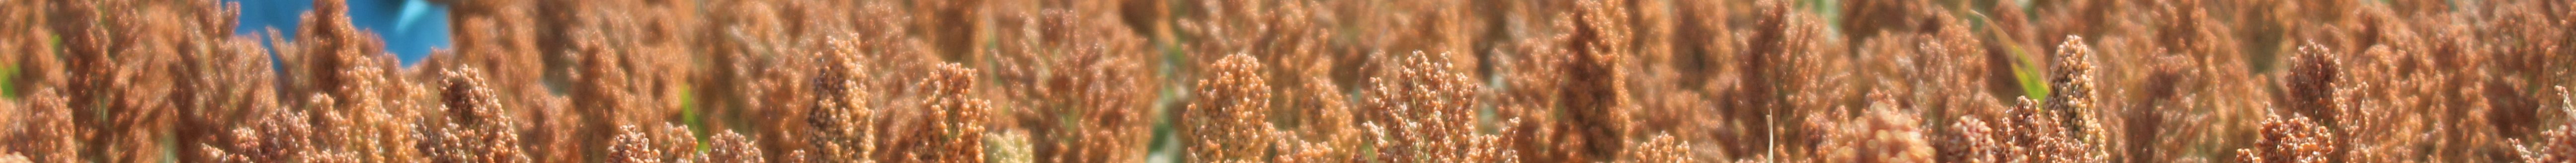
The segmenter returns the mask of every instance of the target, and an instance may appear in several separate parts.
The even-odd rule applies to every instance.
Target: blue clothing
[[[447,6],[420,0],[351,0],[347,3],[351,23],[359,29],[373,33],[384,41],[387,52],[398,56],[404,65],[414,64],[425,58],[432,49],[452,49],[447,14]],[[275,28],[290,42],[295,35],[294,30],[303,14],[311,11],[313,3],[309,0],[224,0],[241,4],[239,25],[234,32],[238,35],[264,35],[267,28]]]

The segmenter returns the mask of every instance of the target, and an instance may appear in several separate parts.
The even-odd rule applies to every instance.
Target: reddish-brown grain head
[[[1262,159],[1266,150],[1272,148],[1275,131],[1268,117],[1272,88],[1265,84],[1266,71],[1260,61],[1248,55],[1229,55],[1209,66],[1212,75],[1200,82],[1199,95],[1181,115],[1179,134],[1183,136],[1184,148],[1188,149],[1184,158],[1195,161],[1225,162],[1240,161],[1256,161]]]

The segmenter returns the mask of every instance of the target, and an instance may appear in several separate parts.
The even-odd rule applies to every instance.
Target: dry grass
[[[967,1],[665,0],[446,0],[455,44],[409,66],[394,60],[379,39],[352,25],[343,1],[323,0],[288,33],[232,33],[238,6],[211,0],[0,1],[1,84],[0,162],[1153,162],[2298,162],[2566,162],[2570,93],[2552,89],[2576,84],[2575,39],[2568,1],[2521,0],[2469,3],[2439,0],[2357,1],[1991,1],[1789,1],[1591,0],[1561,1],[1120,0],[1112,1],[982,0]]]

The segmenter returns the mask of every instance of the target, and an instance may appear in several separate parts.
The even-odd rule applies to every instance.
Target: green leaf
[[[0,67],[0,96],[4,96],[13,99],[20,97],[19,90],[16,86],[14,77],[19,73],[19,68],[14,65],[6,67]]]
[[[2035,100],[2044,100],[2048,96],[2050,91],[2045,79],[2044,73],[2037,68],[2039,64],[2035,58],[2026,57],[2029,52],[2025,51],[2018,47],[2011,47],[2019,44],[2010,43],[2010,41],[2006,39],[2007,52],[2013,54],[2012,56],[2017,63],[2012,64],[2013,74],[2017,82],[2025,92],[2026,96]]]

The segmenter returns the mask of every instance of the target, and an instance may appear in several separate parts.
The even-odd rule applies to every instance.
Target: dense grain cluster
[[[1856,115],[1847,111],[1836,111],[1825,117],[1810,117],[1804,126],[1824,131],[1821,142],[1816,145],[1815,161],[1828,162],[1933,162],[1935,152],[1929,141],[1924,138],[1927,134],[1913,114],[1893,110],[1888,101],[1881,101],[1863,113]]]
[[[444,102],[438,103],[444,118],[431,121],[444,121],[444,124],[434,125],[425,134],[425,142],[421,150],[440,162],[531,162],[533,158],[516,147],[521,145],[520,135],[515,125],[518,120],[515,116],[504,112],[499,97],[488,80],[482,77],[484,73],[479,69],[467,67],[441,71],[441,76],[446,79],[439,82],[437,98]]]
[[[2331,133],[2324,127],[2303,116],[2294,115],[2287,118],[2276,117],[2267,117],[2262,128],[2262,137],[2254,143],[2254,147],[2250,149],[2241,149],[2236,151],[2237,162],[2283,163],[2295,163],[2328,162],[2334,159],[2329,155],[2338,149],[2332,141],[2337,138],[2335,134]]]
[[[1949,141],[1958,147],[1944,148],[1942,159],[1946,161],[1967,162],[2096,162],[2107,161],[2097,142],[2091,141],[2071,130],[2067,121],[2058,116],[2064,111],[2048,110],[2038,106],[2037,101],[2022,98],[2020,107],[1988,107],[1997,114],[1961,116],[1951,127],[1951,132],[1958,135],[1956,140]]]
[[[984,55],[991,78],[1005,91],[985,92],[1005,95],[997,103],[1013,109],[1011,117],[1018,119],[1017,125],[1030,132],[1027,142],[1036,147],[1031,151],[1038,162],[1143,162],[1151,131],[1151,109],[1159,81],[1151,70],[1147,42],[1142,36],[1124,27],[1126,20],[1110,16],[1114,12],[1104,8],[1106,1],[1078,2],[993,1],[997,7],[1011,7],[995,16],[994,48]]]
[[[16,98],[0,104],[0,120],[0,162],[71,162],[83,160],[78,130],[73,121],[74,115],[68,104],[68,99],[61,95],[64,83],[63,65],[59,62],[54,49],[58,46],[48,25],[34,25],[50,19],[48,11],[53,1],[13,0],[0,2],[0,16],[0,20],[12,25],[0,25],[0,49],[10,53],[0,55],[0,60],[14,68],[17,73],[7,75],[11,80],[9,93]]]
[[[2576,151],[2576,101],[2563,87],[2575,85],[2576,3],[2547,0],[2395,0],[2391,1],[2201,0],[2148,1],[1612,0],[1530,1],[1418,0],[1098,0],[443,0],[455,42],[415,63],[401,62],[370,30],[354,26],[346,1],[318,0],[296,27],[234,34],[239,6],[219,0],[0,0],[0,162],[1560,162],[2567,162]]]
[[[1465,74],[1451,70],[1448,64],[1437,55],[1415,52],[1375,65],[1390,66],[1377,68],[1373,73],[1358,108],[1366,111],[1361,125],[1367,133],[1366,139],[1375,139],[1376,162],[1512,162],[1515,152],[1501,146],[1499,136],[1475,132],[1476,125],[1474,104],[1478,104],[1477,94],[1482,92],[1480,85],[1470,82]]]
[[[1247,55],[1228,55],[1209,66],[1211,75],[1209,79],[1200,81],[1201,88],[1196,94],[1203,96],[1191,103],[1187,110],[1182,110],[1177,133],[1188,137],[1182,138],[1188,149],[1184,159],[1201,162],[1259,162],[1273,145],[1279,133],[1266,117],[1270,109],[1273,88],[1263,83],[1266,75],[1262,73],[1265,68],[1258,60]]]

